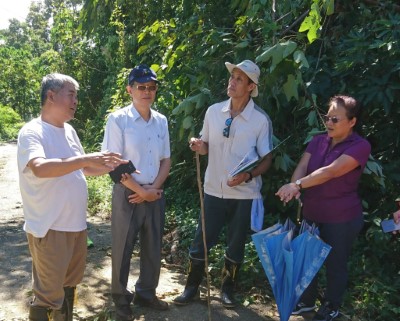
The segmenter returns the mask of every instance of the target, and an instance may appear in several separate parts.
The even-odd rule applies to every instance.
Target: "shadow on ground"
[[[0,315],[0,320],[27,320],[28,310],[28,304],[31,299],[31,262],[22,219],[18,219],[10,221],[2,222],[0,226],[0,258],[2,263],[0,267],[0,275],[2,311]],[[94,245],[88,249],[87,265],[84,278],[77,291],[78,297],[75,309],[75,320],[113,320],[114,312],[110,292],[111,266],[111,234],[109,221],[93,218],[88,218],[88,234]],[[135,320],[158,321],[189,321],[201,321],[210,320],[205,287],[201,286],[201,296],[188,306],[177,306],[173,304],[173,298],[181,292],[184,286],[185,278],[182,267],[167,264],[163,264],[157,295],[169,303],[170,309],[164,312],[155,311],[145,308],[132,306]],[[211,291],[210,303],[211,319],[215,321],[240,320],[252,321],[261,320],[279,320],[275,306],[258,304],[252,304],[246,307],[240,304],[236,309],[225,309],[221,304],[219,298],[219,291],[213,287]],[[129,283],[129,287],[134,290],[134,284],[138,276],[139,260],[134,252]],[[309,320],[309,316],[291,318],[290,320]]]

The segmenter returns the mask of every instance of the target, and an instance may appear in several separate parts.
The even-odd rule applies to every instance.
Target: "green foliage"
[[[399,271],[398,267],[400,263],[399,254],[399,239],[390,235],[383,234],[378,226],[379,222],[370,226],[364,238],[361,238],[356,247],[350,265],[351,277],[350,275],[351,284],[350,285],[351,297],[347,296],[347,300],[353,302],[352,314],[357,315],[360,320],[390,320],[400,312],[397,303],[400,298],[399,290],[400,282],[398,276]],[[392,262],[389,264],[383,266],[382,262]]]
[[[35,73],[34,67],[31,62],[32,58],[31,53],[23,49],[17,49],[13,47],[3,46],[0,45],[0,65],[8,67],[2,70],[0,82],[0,103],[6,106],[10,106],[14,110],[25,120],[37,115],[38,108],[39,86],[38,79]]]
[[[0,141],[12,140],[17,138],[18,132],[23,125],[23,122],[19,114],[9,107],[0,104]]]
[[[93,216],[98,215],[104,218],[109,218],[111,215],[111,205],[112,187],[113,183],[107,174],[102,176],[97,176],[87,177],[88,189],[88,195],[89,193],[88,202],[88,215]]]
[[[364,111],[362,131],[372,146],[372,154],[362,179],[360,193],[363,199],[366,226],[354,257],[351,293],[346,301],[363,320],[392,320],[398,311],[391,296],[397,299],[398,284],[389,279],[387,275],[397,275],[398,271],[381,262],[393,262],[397,244],[382,234],[378,227],[379,221],[394,211],[393,198],[398,195],[400,183],[400,137],[397,133],[400,120],[400,110],[397,103],[400,99],[400,9],[393,0],[372,1],[312,0],[302,1],[244,0],[201,1],[193,0],[147,0],[138,2],[133,0],[47,0],[32,6],[26,22],[13,21],[7,30],[0,30],[0,65],[6,66],[0,76],[0,104],[11,108],[25,121],[38,114],[40,80],[45,74],[56,71],[69,74],[77,79],[81,86],[79,107],[73,124],[88,151],[99,149],[107,113],[123,106],[129,101],[125,88],[127,74],[134,65],[141,63],[152,65],[161,80],[156,106],[169,120],[173,164],[166,194],[168,199],[167,230],[179,229],[181,249],[188,249],[196,227],[199,206],[193,153],[187,148],[187,140],[199,133],[207,106],[226,98],[227,72],[224,61],[237,62],[246,59],[257,61],[261,68],[260,95],[254,101],[270,115],[273,122],[275,144],[289,137],[274,153],[273,166],[265,176],[263,190],[267,214],[265,226],[272,225],[277,219],[295,215],[296,203],[284,207],[274,195],[275,191],[289,179],[294,167],[312,136],[325,130],[321,116],[330,97],[338,92],[352,95],[362,102]],[[90,212],[108,214],[111,189],[109,178],[89,178]],[[244,288],[261,281],[253,279],[260,267],[250,242],[246,247],[245,281],[241,284]],[[20,120],[5,118],[13,112],[0,112],[2,137],[6,125],[14,130]],[[217,246],[212,254],[212,271],[220,269],[223,246]],[[208,158],[200,157],[203,175]],[[384,317],[379,315],[378,304],[384,307]],[[256,297],[259,292],[250,290]]]
[[[173,231],[176,229],[178,233],[180,241],[179,247],[187,254],[190,244],[192,238],[196,229],[199,215],[200,202],[197,194],[190,191],[183,191],[172,186],[165,189],[165,194],[167,206],[166,217],[166,226],[165,224],[166,234]]]
[[[321,36],[320,34],[321,28],[323,24],[322,21],[323,17],[322,16],[320,7],[324,8],[327,16],[334,14],[334,0],[313,0],[310,10],[307,17],[303,21],[300,26],[299,32],[303,32],[307,31],[307,37],[309,42],[312,43]]]

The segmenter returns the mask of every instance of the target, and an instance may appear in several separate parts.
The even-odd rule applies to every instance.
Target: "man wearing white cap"
[[[204,190],[205,194],[204,201],[206,231],[207,251],[216,244],[222,228],[226,225],[226,241],[225,264],[222,275],[221,300],[226,309],[235,307],[233,295],[235,284],[237,280],[239,268],[244,259],[244,250],[248,231],[250,227],[250,222],[253,200],[261,199],[260,191],[262,183],[261,175],[271,166],[272,134],[272,125],[269,116],[259,107],[255,103],[252,98],[258,96],[258,86],[260,71],[257,65],[248,59],[238,64],[225,63],[230,75],[227,91],[228,100],[210,106],[206,113],[200,138],[191,138],[190,143],[190,148],[202,155],[208,154],[208,165],[205,175]],[[174,299],[175,304],[184,305],[190,302],[196,295],[200,284],[203,278],[205,263],[201,221],[199,220],[198,227],[189,252],[189,272],[187,282],[183,293]],[[256,167],[231,177],[230,172],[244,157],[252,151],[256,152],[261,160]]]

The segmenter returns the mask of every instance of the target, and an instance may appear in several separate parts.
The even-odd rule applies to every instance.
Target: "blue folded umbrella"
[[[296,237],[294,225],[287,222],[283,225],[279,223],[252,236],[257,252],[274,294],[280,316],[280,321],[288,321],[293,310],[302,294],[319,270],[329,253],[331,247],[322,241],[318,236],[319,232],[315,226],[311,226],[303,222],[299,233]]]
[[[283,224],[279,223],[279,222],[272,226],[257,233],[252,234],[252,239],[254,243],[257,252],[264,270],[269,269],[269,265],[268,267],[265,260],[269,260],[268,256],[267,255],[265,247],[262,247],[261,245],[265,237],[272,236],[287,232],[288,231],[292,228],[294,228],[295,224],[289,220],[288,220]],[[262,257],[263,259],[260,258]]]

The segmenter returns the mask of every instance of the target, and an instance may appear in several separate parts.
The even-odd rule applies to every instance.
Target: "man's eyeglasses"
[[[232,125],[233,118],[231,117],[227,119],[226,118],[225,125],[228,126],[224,128],[223,131],[223,136],[227,138],[229,138],[230,129],[231,123]]]
[[[335,124],[338,123],[340,120],[341,122],[341,119],[335,116],[331,116],[333,117],[326,115],[324,115],[323,118],[324,122],[326,123],[330,121],[333,121],[331,122]]]
[[[140,91],[155,91],[157,90],[157,86],[155,85],[134,85],[131,87],[134,87]]]

